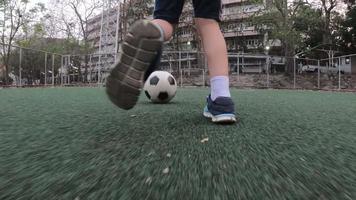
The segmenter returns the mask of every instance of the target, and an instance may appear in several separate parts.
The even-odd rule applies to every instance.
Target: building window
[[[248,39],[250,40],[246,40],[246,44],[249,46],[254,47],[258,47],[260,45],[260,41],[257,39]]]

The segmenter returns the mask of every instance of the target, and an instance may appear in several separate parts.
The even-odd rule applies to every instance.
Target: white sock
[[[231,97],[229,87],[229,77],[227,76],[215,76],[210,79],[211,93],[211,98],[213,101],[218,97]]]

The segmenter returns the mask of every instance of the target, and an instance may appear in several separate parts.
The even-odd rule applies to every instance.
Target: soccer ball
[[[155,71],[150,75],[145,83],[144,87],[144,91],[148,99],[155,103],[166,103],[170,101],[175,95],[176,94],[177,86],[175,78],[168,72],[164,71]]]

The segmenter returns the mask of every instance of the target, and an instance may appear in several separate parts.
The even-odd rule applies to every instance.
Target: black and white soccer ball
[[[166,71],[154,71],[148,78],[145,83],[144,87],[144,91],[146,95],[152,102],[157,103],[166,103],[170,101],[175,95],[176,94],[177,86],[175,78],[168,72]]]

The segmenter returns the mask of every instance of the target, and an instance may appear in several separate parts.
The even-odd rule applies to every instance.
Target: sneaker
[[[107,79],[106,84],[106,92],[112,103],[121,108],[127,110],[135,106],[137,102],[144,83],[144,79],[146,72],[156,62],[158,54],[162,48],[163,40],[163,36],[159,27],[147,20],[140,20],[132,25],[122,44],[122,52],[119,60],[115,65]]]
[[[210,95],[207,98],[207,104],[204,109],[203,115],[207,118],[211,119],[212,122],[217,123],[233,123],[237,122],[235,114],[234,104],[231,98],[229,97],[219,97],[214,100],[216,101],[212,101]]]

